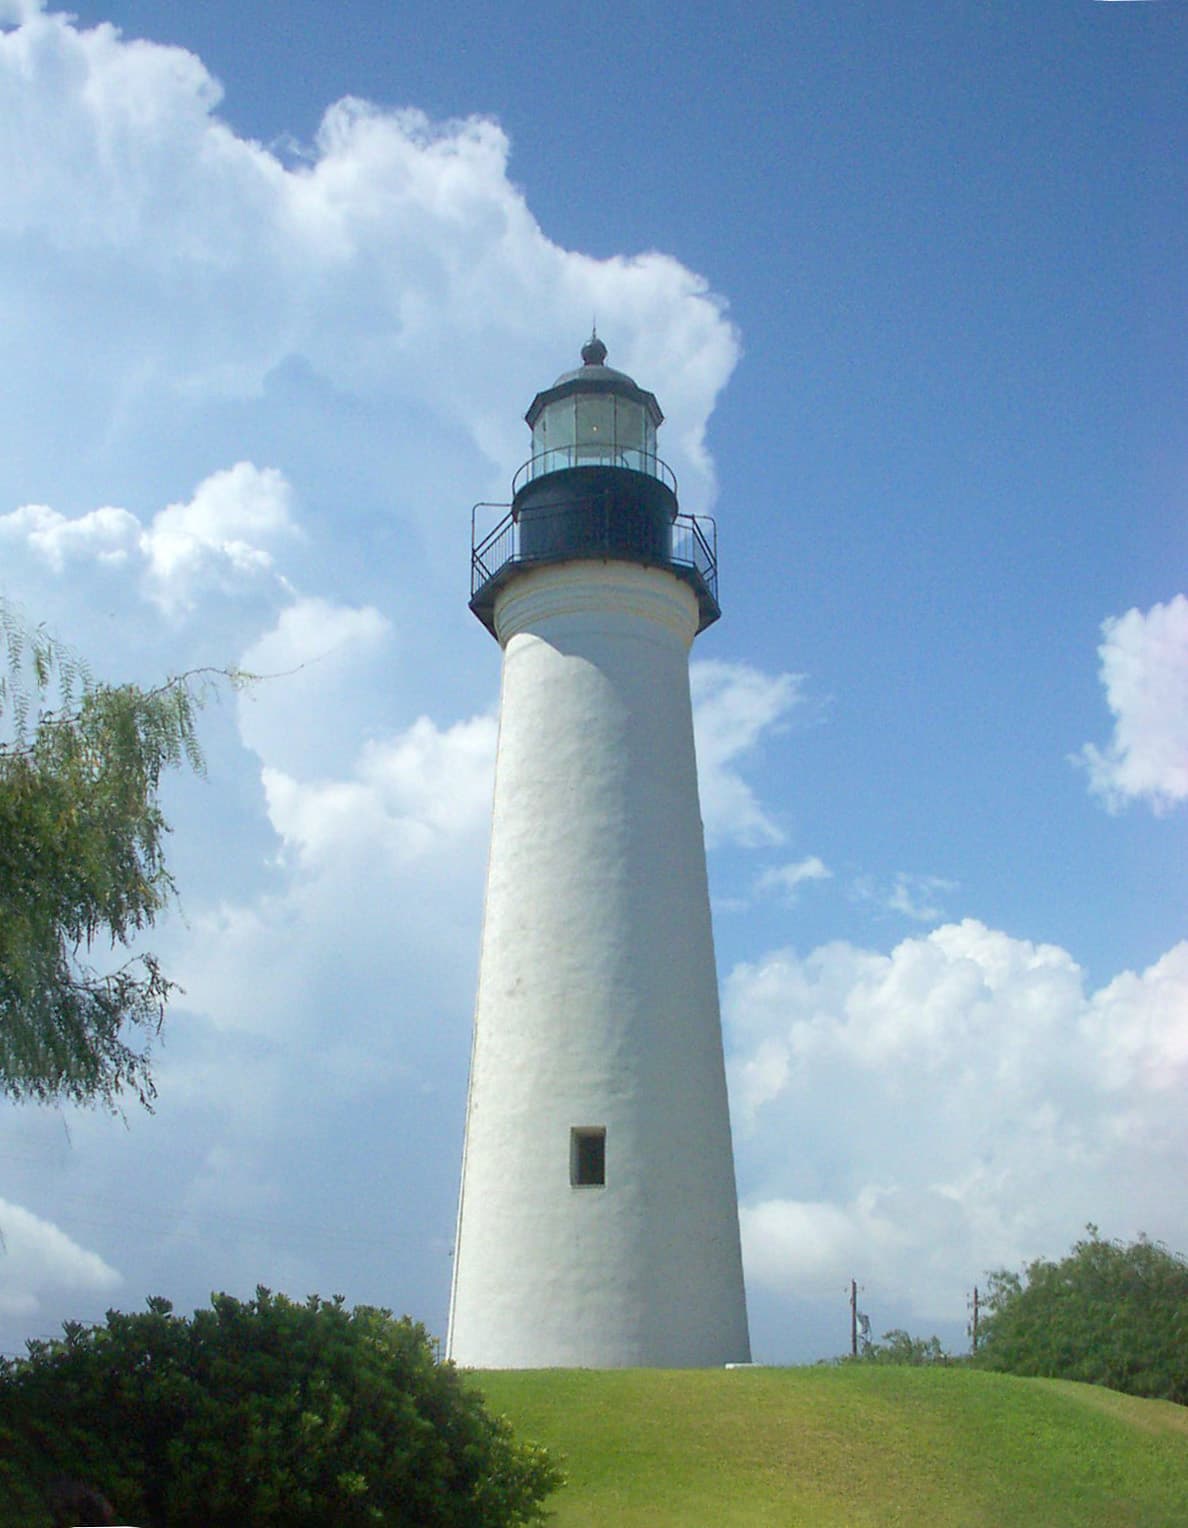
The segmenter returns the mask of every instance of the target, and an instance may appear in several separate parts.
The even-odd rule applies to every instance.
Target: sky
[[[850,1278],[876,1335],[897,1326],[965,1348],[969,1295],[991,1270],[1064,1254],[1090,1221],[1112,1238],[1147,1234],[1187,1252],[1188,864],[1188,7],[1183,0],[902,0],[898,5],[648,3],[621,13],[487,1],[257,5],[118,0],[60,11],[0,0],[0,593],[87,657],[97,679],[145,683],[207,664],[272,677],[209,697],[201,728],[208,773],[166,782],[179,901],[149,942],[180,987],[156,1051],[156,1112],[0,1105],[0,1352],[160,1293],[190,1311],[216,1290],[335,1294],[409,1313],[445,1335],[494,750],[500,650],[467,610],[471,504],[503,500],[530,443],[522,415],[597,326],[614,365],[657,394],[683,509],[717,519],[723,619],[696,641],[692,673],[753,1349],[761,1362],[809,1362],[846,1349]]]

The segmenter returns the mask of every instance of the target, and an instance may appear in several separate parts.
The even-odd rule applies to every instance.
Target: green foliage
[[[353,1528],[358,1525],[415,1525],[419,1528],[496,1528],[539,1520],[543,1499],[560,1481],[547,1456],[532,1444],[517,1444],[506,1421],[492,1416],[451,1365],[437,1363],[424,1327],[371,1306],[347,1309],[340,1298],[297,1303],[261,1288],[250,1303],[219,1294],[190,1320],[174,1315],[168,1300],[150,1298],[146,1313],[109,1313],[103,1327],[66,1326],[61,1340],[30,1344],[28,1358],[0,1364],[0,1481],[29,1500],[29,1484],[66,1474],[95,1483],[116,1506],[120,1519],[150,1528],[203,1528],[216,1521],[244,1528]],[[37,1517],[9,1518],[33,1525]]]
[[[894,1329],[885,1333],[880,1342],[864,1342],[857,1356],[846,1355],[842,1361],[848,1363],[868,1363],[894,1365],[907,1365],[948,1364],[960,1361],[945,1351],[938,1337],[934,1335],[927,1338],[913,1337],[903,1329]]]
[[[174,889],[163,855],[167,825],[157,799],[162,772],[186,764],[200,772],[203,764],[195,733],[195,713],[201,698],[198,676],[184,676],[154,690],[94,684],[79,658],[39,629],[31,633],[0,599],[0,628],[8,669],[0,678],[0,994],[0,1094],[18,1098],[113,1101],[129,1088],[148,1106],[153,1095],[149,1052],[172,987],[152,955],[144,952],[102,971],[90,959],[95,946],[124,950],[166,905]]]
[[[976,1362],[982,1367],[1020,1374],[1076,1379],[1137,1395],[1188,1403],[1188,1261],[1158,1243],[1142,1238],[1130,1245],[1102,1239],[1093,1225],[1061,1262],[1033,1261],[1021,1275],[1002,1270],[991,1276]]]

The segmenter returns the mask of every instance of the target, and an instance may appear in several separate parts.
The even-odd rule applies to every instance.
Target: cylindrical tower
[[[592,337],[579,367],[536,398],[526,417],[533,431],[533,456],[516,476],[511,514],[474,548],[473,610],[501,642],[504,658],[495,792],[448,1339],[452,1359],[473,1367],[711,1366],[749,1358],[733,1164],[690,704],[688,654],[694,635],[718,615],[713,524],[679,514],[673,476],[656,455],[657,399],[605,364],[606,348]]]

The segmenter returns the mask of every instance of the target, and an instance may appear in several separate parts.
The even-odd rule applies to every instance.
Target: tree
[[[188,675],[151,690],[94,683],[79,658],[39,628],[30,632],[8,604],[0,599],[0,629],[6,650],[7,673],[0,676],[0,994],[0,1093],[13,1098],[113,1102],[127,1088],[151,1107],[150,1049],[172,987],[152,954],[140,952],[108,970],[99,970],[90,958],[97,945],[124,951],[166,905],[175,889],[163,856],[167,824],[157,799],[162,772],[183,764],[203,770],[194,724],[205,675]]]
[[[30,1343],[27,1359],[0,1361],[0,1478],[20,1522],[32,1528],[49,1479],[66,1474],[102,1492],[124,1521],[155,1528],[205,1528],[211,1522],[234,1522],[241,1528],[351,1528],[382,1524],[423,1528],[497,1528],[536,1521],[560,1477],[544,1451],[515,1441],[506,1421],[488,1414],[478,1393],[449,1363],[438,1363],[424,1327],[379,1308],[346,1308],[341,1298],[297,1303],[260,1287],[249,1303],[220,1294],[189,1320],[174,1315],[167,1299],[151,1298],[142,1314],[109,1313],[103,1326],[66,1325],[61,1340]]]
[[[1066,1378],[1098,1384],[1136,1395],[1188,1403],[1188,1260],[1143,1236],[1130,1245],[1103,1239],[1091,1224],[1085,1237],[1059,1262],[1036,1260],[1020,1275],[1003,1269],[991,1275],[975,1363],[982,1367],[1020,1374]]]

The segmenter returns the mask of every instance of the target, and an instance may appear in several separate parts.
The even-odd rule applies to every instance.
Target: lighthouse
[[[679,512],[675,478],[656,450],[661,411],[655,396],[606,363],[606,346],[594,335],[581,352],[582,364],[536,396],[525,417],[532,433],[531,457],[514,477],[510,510],[486,532],[475,521],[471,608],[504,651],[495,784],[447,1351],[460,1365],[486,1368],[711,1366],[750,1359],[735,1184],[687,667],[693,638],[719,616],[713,522]]]

